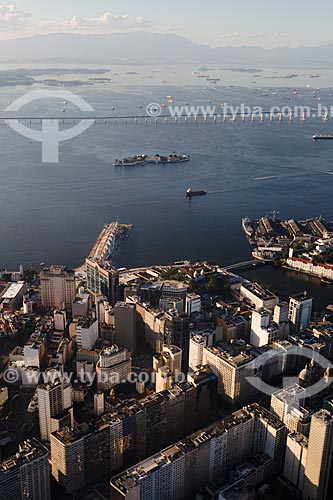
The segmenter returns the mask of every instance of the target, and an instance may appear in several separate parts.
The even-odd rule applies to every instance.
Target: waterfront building
[[[272,311],[275,306],[279,302],[279,298],[274,294],[257,283],[243,282],[240,288],[240,297],[246,300],[252,304],[255,309],[261,309],[263,308]]]
[[[121,347],[127,348],[130,352],[134,353],[136,349],[136,309],[135,304],[132,304],[118,301],[115,305],[114,310],[115,332],[115,343]]]
[[[286,262],[289,267],[298,271],[310,274],[316,276],[320,278],[325,278],[333,281],[333,265],[331,264],[320,263],[310,260],[302,258],[294,257],[289,257]]]
[[[96,301],[96,296],[100,295],[104,296],[113,307],[119,298],[119,274],[117,270],[106,261],[97,261],[87,258],[86,261],[87,283],[87,290],[92,294]]]
[[[0,461],[0,498],[8,500],[51,500],[50,487],[49,462],[48,462],[49,452],[43,445],[34,439],[28,439],[19,445],[18,453],[6,459]]]
[[[310,498],[314,500],[326,500],[328,497],[328,486],[332,462],[333,432],[333,417],[329,411],[322,409],[312,416],[308,446],[307,461],[306,460],[303,499]]]
[[[76,293],[75,280],[75,274],[73,270],[69,270],[64,266],[54,265],[49,268],[44,268],[40,274],[41,296],[43,306],[47,308],[62,308],[67,310],[71,308]]]
[[[289,306],[289,319],[292,325],[293,331],[298,332],[304,330],[309,327],[312,313],[313,299],[308,296],[307,291],[302,293],[293,295],[290,299]]]

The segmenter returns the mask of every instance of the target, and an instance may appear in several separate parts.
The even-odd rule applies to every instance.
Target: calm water
[[[241,230],[242,216],[259,217],[274,209],[279,211],[282,218],[303,218],[321,215],[332,218],[333,155],[333,142],[315,143],[310,139],[314,132],[332,132],[332,124],[323,125],[319,119],[311,119],[304,124],[272,123],[221,124],[178,123],[138,124],[130,123],[96,124],[78,138],[62,144],[59,165],[41,164],[41,144],[31,144],[4,125],[0,125],[1,160],[0,165],[0,266],[16,269],[19,264],[60,263],[75,267],[83,262],[103,224],[115,219],[135,225],[120,265],[136,266],[154,263],[167,263],[184,258],[208,258],[225,264],[249,259],[251,250]],[[273,105],[317,105],[311,94],[312,89],[299,86],[299,95],[293,96],[292,88],[273,96],[268,87],[277,80],[266,80],[265,89],[253,94],[248,87],[209,87],[207,91],[197,85],[178,86],[162,85],[126,86],[122,84],[69,89],[85,98],[96,110],[96,114],[143,114],[149,102],[166,103],[166,95],[172,95],[177,104],[209,105],[208,101],[219,107],[221,102],[232,104],[260,105],[267,109]],[[117,168],[112,167],[113,159],[145,152],[166,154],[174,151],[191,154],[191,160],[188,164]],[[44,105],[36,102],[26,107],[25,114],[61,115],[61,104],[53,101]],[[0,109],[25,92],[26,88],[1,88]],[[188,186],[213,192],[207,196],[187,201],[184,192]],[[316,91],[325,105],[333,105],[333,99],[328,88]],[[321,288],[316,281],[315,286],[325,301],[330,291]],[[68,113],[76,113],[69,104]],[[263,279],[267,274],[257,270]],[[279,279],[272,278],[278,288]],[[271,175],[275,178],[257,180]],[[296,285],[304,289],[302,282]],[[319,82],[311,82],[315,87]]]

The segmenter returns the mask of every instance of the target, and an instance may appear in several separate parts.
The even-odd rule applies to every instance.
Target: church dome
[[[299,380],[306,383],[311,383],[312,375],[311,371],[308,366],[307,364],[304,369],[303,368],[299,374]]]

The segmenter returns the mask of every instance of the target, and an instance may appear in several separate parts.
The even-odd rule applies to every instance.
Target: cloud
[[[57,23],[47,20],[42,21],[39,25],[39,27],[46,30],[55,29],[65,31],[99,32],[121,29],[138,29],[154,27],[154,23],[146,19],[142,16],[130,16],[127,14],[120,15],[112,14],[109,11],[98,16],[89,18],[78,16],[73,16],[71,19],[62,21]]]
[[[28,20],[31,16],[30,13],[23,10],[19,7],[12,5],[8,5],[6,6],[0,6],[0,30],[7,29],[13,29],[20,28],[26,26]]]

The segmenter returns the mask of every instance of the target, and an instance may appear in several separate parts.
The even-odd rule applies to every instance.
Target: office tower
[[[292,329],[296,332],[301,331],[309,327],[312,313],[313,299],[308,296],[307,291],[299,294],[294,295],[290,298],[289,307],[289,319],[292,325]]]
[[[96,366],[97,384],[98,391],[107,391],[119,384],[127,382],[128,376],[131,372],[132,368],[132,359],[126,348],[121,348],[114,344],[113,346],[104,348],[101,352]]]
[[[60,331],[64,331],[66,327],[67,323],[67,319],[66,312],[61,310],[55,310],[53,315],[54,319],[54,324],[55,330]]]
[[[288,322],[289,318],[289,306],[288,302],[279,302],[279,303],[275,305],[273,313],[273,322],[279,325],[284,322]]]
[[[225,351],[222,346],[206,347],[203,350],[203,365],[209,365],[218,378],[218,393],[226,402],[232,405],[251,398],[256,392],[256,388],[247,381],[248,377],[255,376],[255,367],[253,363],[254,358],[251,354],[245,351],[240,352],[237,350],[233,353]]]
[[[34,438],[27,440],[19,445],[19,451],[14,455],[0,462],[0,498],[5,500],[50,500],[50,482],[48,458],[48,450]]]
[[[303,495],[304,500],[310,498],[314,500],[324,500],[328,499],[328,485],[332,461],[333,433],[333,416],[327,410],[321,409],[312,416],[308,446],[308,452],[305,470],[305,475]]]
[[[182,349],[182,372],[187,374],[189,365],[189,355],[190,333],[190,318],[184,313],[179,313],[176,311],[170,311],[165,314],[165,345],[175,345]]]
[[[75,318],[70,326],[70,336],[76,336],[76,343],[78,349],[84,349],[91,350],[94,346],[98,338],[98,323],[97,319],[90,317],[82,317],[78,318]]]
[[[189,368],[195,371],[198,366],[203,364],[203,349],[208,346],[212,346],[214,341],[214,335],[213,331],[207,331],[205,332],[200,332],[191,336],[190,340],[189,349]]]
[[[115,306],[114,310],[115,328],[115,343],[121,347],[123,347],[134,353],[136,348],[136,309],[134,304],[127,303],[118,301]]]
[[[137,334],[141,341],[149,345],[153,352],[159,353],[162,351],[164,342],[165,318],[165,313],[159,309],[155,309],[146,304],[136,303],[137,321]]]
[[[75,298],[72,304],[72,317],[79,316],[84,316],[82,317],[88,316],[89,310],[91,306],[91,298],[89,293],[85,293],[83,289]]]
[[[185,304],[185,311],[188,316],[197,312],[200,313],[201,309],[201,296],[197,294],[193,293],[189,293],[186,295]]]
[[[24,358],[24,363],[25,367],[33,367],[44,368],[46,362],[47,356],[47,343],[46,334],[36,331],[31,335],[29,339],[24,346],[23,350]]]
[[[279,302],[279,298],[274,294],[270,291],[264,288],[258,283],[242,283],[240,290],[240,298],[244,299],[252,305],[258,310],[263,308],[272,311],[277,303]]]
[[[40,272],[41,295],[43,306],[47,308],[63,308],[67,310],[71,308],[72,303],[75,297],[76,290],[75,285],[75,271],[69,270],[64,266],[53,265],[49,268],[45,268]]]
[[[97,261],[86,259],[87,285],[87,290],[95,296],[97,295],[101,295],[105,296],[110,304],[114,306],[118,299],[119,293],[119,272],[106,261]]]
[[[41,439],[49,441],[51,432],[53,432],[55,423],[52,422],[52,418],[56,416],[65,410],[70,409],[72,405],[71,390],[71,386],[69,382],[62,381],[58,378],[56,373],[53,373],[50,377],[50,381],[37,387],[38,402],[39,424]]]
[[[164,366],[158,368],[156,373],[155,376],[156,381],[155,388],[155,392],[158,393],[166,390],[171,389],[173,382],[173,374],[168,365],[164,365]]]
[[[104,411],[105,411],[104,398],[104,393],[102,392],[98,392],[94,394],[94,411],[95,415],[99,416],[103,415]]]
[[[283,474],[298,490],[303,491],[304,485],[305,469],[307,460],[308,446],[308,438],[298,432],[293,432],[287,435],[286,453],[285,457]]]
[[[271,412],[275,414],[279,419],[285,423],[289,431],[289,432],[298,431],[307,434],[304,431],[307,425],[309,428],[311,413],[303,407],[306,396],[306,390],[297,384],[291,384],[290,386],[277,390],[271,397]]]
[[[260,347],[266,345],[271,344],[277,340],[278,334],[278,330],[275,326],[271,324],[271,313],[264,309],[260,309],[252,312],[251,328],[250,343],[256,347]]]

